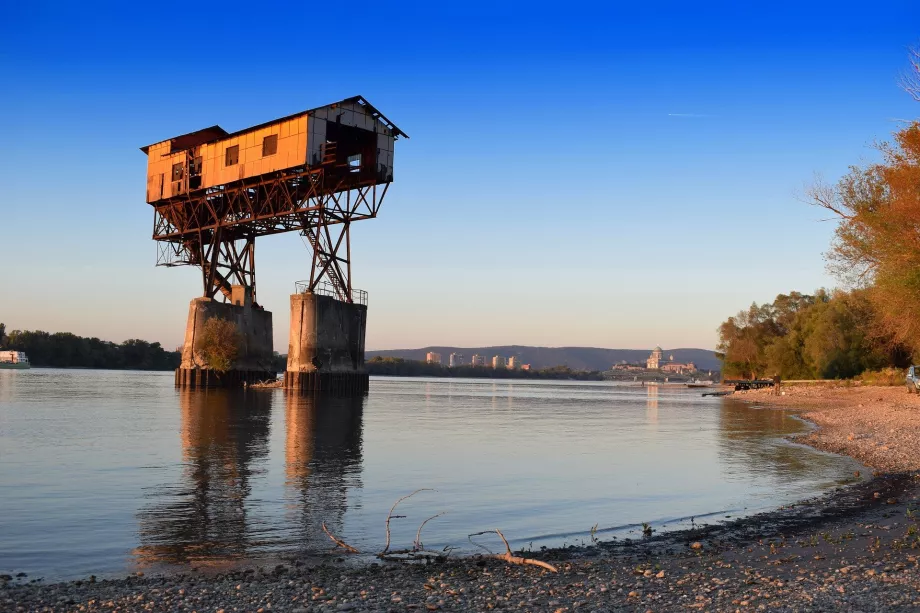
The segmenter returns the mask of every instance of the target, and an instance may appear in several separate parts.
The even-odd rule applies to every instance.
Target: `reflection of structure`
[[[344,515],[348,504],[347,489],[360,487],[360,475],[362,431],[363,397],[337,397],[302,395],[288,392],[285,396],[286,408],[286,427],[285,460],[286,487],[291,493],[290,498],[300,501],[296,508],[296,520],[300,525],[298,541],[303,547],[314,551],[328,546],[328,537],[322,532],[321,525],[324,521],[330,530],[341,533]]]
[[[281,398],[271,391],[207,390],[180,389],[182,457],[184,468],[179,481],[152,489],[138,515],[140,544],[133,553],[139,565],[192,562],[218,565],[280,551],[291,543],[313,552],[326,549],[330,543],[319,527],[324,520],[330,529],[341,529],[349,488],[360,487],[361,439],[363,397],[332,397],[284,393],[285,415],[284,462],[286,499],[292,500],[296,521],[272,514],[272,499],[265,499],[266,469],[270,470],[269,449],[272,402]],[[252,489],[259,489],[259,495],[251,497]]]
[[[153,489],[147,504],[139,513],[140,546],[133,552],[139,563],[180,562],[195,560],[216,561],[241,558],[252,545],[246,507],[254,461],[267,457],[272,395],[234,390],[201,390],[183,389],[179,395],[182,419],[181,436],[184,467],[181,482]]]
[[[658,399],[659,389],[658,385],[649,385],[646,387],[647,391],[647,401],[646,418],[649,423],[657,423],[658,419]]]

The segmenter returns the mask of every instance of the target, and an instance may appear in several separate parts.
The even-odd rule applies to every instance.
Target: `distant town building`
[[[441,364],[441,354],[433,352],[428,352],[426,356],[426,362],[429,364]]]
[[[695,364],[691,362],[685,363],[679,363],[674,360],[673,354],[669,355],[667,360],[663,359],[663,352],[660,346],[656,346],[646,361],[646,368],[649,370],[659,370],[663,372],[681,374],[695,372],[696,370]],[[630,370],[627,366],[624,370]]]
[[[497,356],[497,355],[492,358],[492,365],[493,369],[505,368],[506,364],[505,358],[502,356]]]
[[[507,366],[508,369],[518,369],[520,366],[520,357],[512,356],[508,359]]]
[[[531,370],[531,364],[522,364],[521,366],[521,370],[527,371]]]
[[[647,369],[652,370],[659,369],[662,362],[662,354],[663,352],[661,346],[656,346],[649,357],[646,361]]]
[[[696,368],[693,362],[683,363],[670,362],[660,367],[663,372],[682,374],[696,371]]]
[[[463,365],[463,355],[459,353],[451,353],[449,357],[449,367],[453,368],[459,366]]]
[[[486,366],[486,358],[475,353],[471,358],[471,366]]]

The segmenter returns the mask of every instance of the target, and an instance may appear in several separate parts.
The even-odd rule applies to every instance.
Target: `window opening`
[[[229,166],[236,165],[239,160],[239,146],[237,145],[226,148],[225,159],[225,166]]]
[[[362,161],[362,157],[361,153],[347,156],[348,171],[354,173],[359,172],[361,167]]]
[[[184,175],[184,163],[180,163],[172,164],[172,181],[178,181],[182,179]]]
[[[277,152],[277,134],[273,134],[264,137],[263,141],[262,150],[262,157],[273,155]]]

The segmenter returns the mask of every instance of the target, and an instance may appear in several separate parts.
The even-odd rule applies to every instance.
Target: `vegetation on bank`
[[[567,380],[603,380],[602,372],[594,371],[583,371],[573,370],[565,366],[558,366],[537,370],[525,370],[495,369],[490,367],[465,365],[451,368],[440,364],[430,364],[425,362],[378,356],[365,362],[369,375],[392,376],[418,376],[468,378],[546,379]]]
[[[887,335],[878,332],[878,316],[866,290],[861,290],[827,292],[819,289],[813,296],[794,292],[778,295],[773,302],[761,305],[754,304],[747,310],[727,319],[719,328],[719,348],[723,361],[723,373],[726,378],[757,378],[778,375],[786,379],[838,379],[855,377],[867,371],[889,368],[903,368],[909,364],[910,351]]]
[[[119,344],[94,338],[87,338],[68,333],[50,333],[42,331],[26,331],[14,330],[6,334],[4,325],[0,323],[0,348],[26,352],[33,366],[45,367],[150,370],[173,370],[178,367],[181,360],[181,353],[164,350],[159,343],[152,343],[137,339],[131,339]]]
[[[725,376],[753,377],[779,375],[785,378],[852,378],[868,370],[888,372],[875,378],[892,379],[891,369],[904,369],[920,351],[920,232],[920,122],[915,121],[895,133],[892,142],[879,146],[882,161],[862,167],[854,167],[835,185],[815,184],[808,193],[810,203],[827,211],[839,222],[828,255],[829,270],[838,278],[844,288],[829,292],[820,290],[813,295],[793,293],[778,296],[772,303],[750,307],[725,321],[719,328],[721,357]]]

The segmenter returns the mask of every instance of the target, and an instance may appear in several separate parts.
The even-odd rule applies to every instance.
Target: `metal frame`
[[[301,167],[246,179],[226,185],[168,198],[155,204],[153,237],[158,243],[157,266],[195,265],[201,267],[204,296],[212,298],[219,292],[229,298],[231,283],[250,286],[255,303],[255,237],[298,230],[312,246],[311,272],[307,291],[316,291],[322,282],[329,282],[337,299],[347,302],[355,302],[351,281],[350,226],[352,222],[376,217],[389,186],[366,173],[329,172],[324,168]]]

